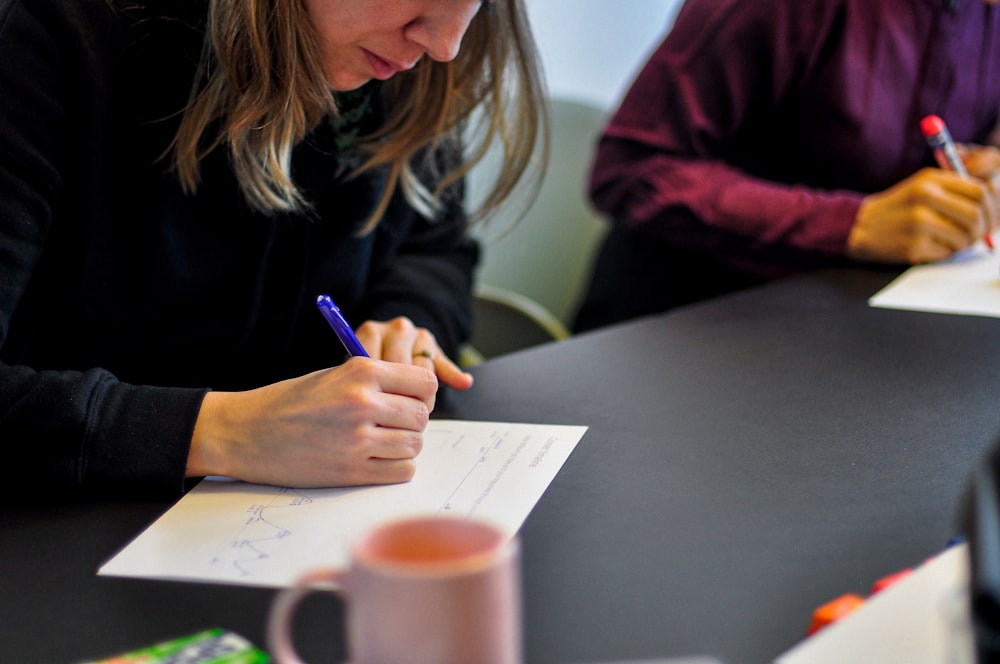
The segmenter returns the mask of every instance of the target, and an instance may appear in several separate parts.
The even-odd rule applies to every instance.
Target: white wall
[[[551,94],[555,97],[589,102],[608,110],[618,102],[634,76],[651,51],[665,35],[681,4],[681,0],[526,0],[533,31],[540,50]]]

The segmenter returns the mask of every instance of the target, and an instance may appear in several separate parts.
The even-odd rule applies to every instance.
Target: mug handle
[[[295,649],[292,638],[291,621],[300,602],[308,595],[314,592],[331,592],[339,595],[341,590],[327,586],[340,583],[344,575],[344,571],[331,568],[311,571],[298,578],[293,585],[281,590],[275,599],[268,616],[267,633],[269,648],[274,656],[277,664],[305,664]]]

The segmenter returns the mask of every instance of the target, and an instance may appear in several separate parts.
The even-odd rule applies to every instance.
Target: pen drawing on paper
[[[290,530],[282,526],[281,511],[312,503],[312,499],[301,492],[288,488],[280,488],[272,501],[251,504],[246,510],[247,516],[244,527],[237,536],[211,559],[210,564],[224,569],[229,568],[239,576],[244,578],[253,574],[253,563],[268,558],[270,554],[268,544],[282,539],[291,534]]]

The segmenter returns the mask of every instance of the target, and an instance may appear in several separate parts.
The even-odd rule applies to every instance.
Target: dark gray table
[[[1000,435],[1000,320],[871,309],[865,300],[893,275],[876,271],[844,270],[781,282],[661,316],[596,332],[494,360],[477,368],[475,389],[448,396],[441,416],[590,425],[590,429],[522,528],[527,661],[548,664],[710,654],[729,664],[765,664],[802,639],[814,607],[845,592],[865,593],[879,577],[916,564],[945,547],[954,531],[960,496],[972,466]],[[29,502],[0,509],[0,660],[14,662],[67,663],[133,648],[216,625],[234,630],[260,644],[272,590],[96,577],[97,567],[168,506],[164,504],[33,505]],[[335,661],[339,648],[341,607],[319,596],[306,604],[299,638],[313,662]]]

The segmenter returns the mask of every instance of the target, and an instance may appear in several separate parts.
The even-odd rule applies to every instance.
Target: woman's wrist
[[[218,392],[208,392],[205,396],[193,432],[185,473],[189,477],[199,477],[209,475],[227,475],[227,456],[224,451],[227,432],[226,421],[226,410],[222,405],[228,395]]]

